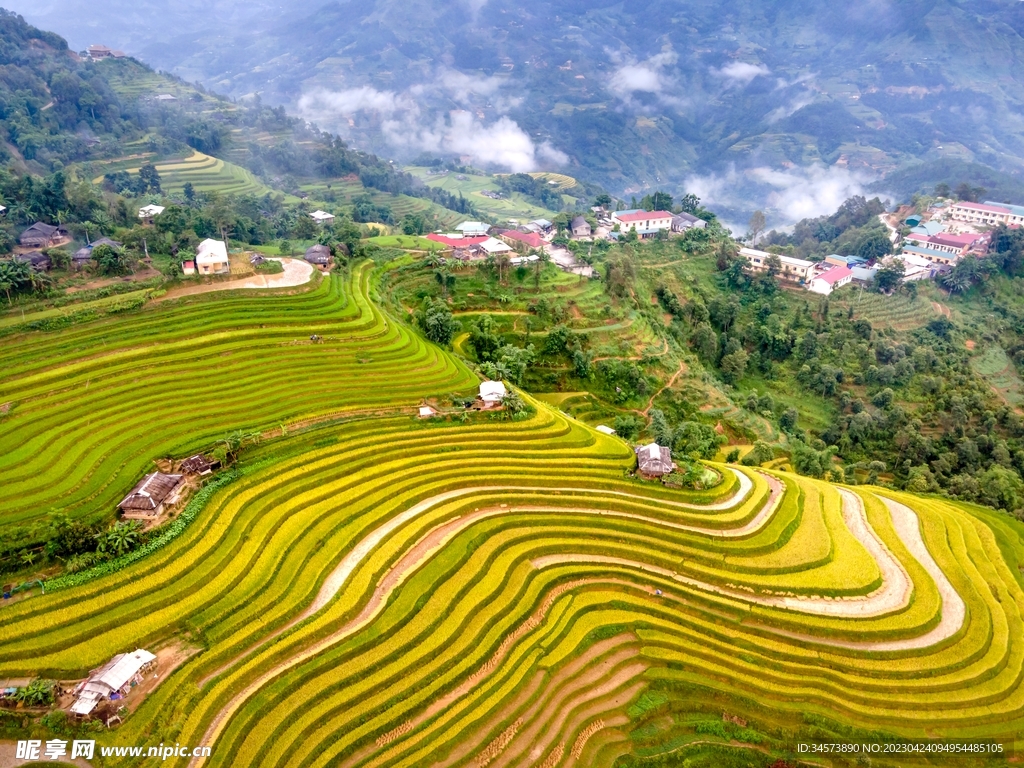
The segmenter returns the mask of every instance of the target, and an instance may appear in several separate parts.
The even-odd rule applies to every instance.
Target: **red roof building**
[[[674,214],[666,211],[655,211],[651,212],[639,211],[634,213],[622,214],[615,217],[618,220],[625,223],[635,223],[658,219],[671,219]]]
[[[425,238],[452,248],[461,249],[480,244],[488,240],[488,236],[470,237],[463,237],[430,233]]]
[[[525,233],[512,230],[508,230],[499,234],[499,237],[509,245],[517,250],[526,250],[531,248],[538,249],[543,249],[547,244],[537,233]]]
[[[853,278],[853,272],[849,267],[843,266],[836,266],[811,279],[808,285],[808,290],[819,294],[828,295],[834,290],[851,282]]]

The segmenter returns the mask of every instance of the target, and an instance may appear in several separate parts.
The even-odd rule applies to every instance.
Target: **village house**
[[[194,260],[190,260],[182,262],[182,271],[184,276],[194,276],[196,273],[196,266]]]
[[[750,248],[741,248],[739,252],[748,262],[755,271],[766,271],[768,267],[768,259],[773,256],[779,259],[780,266],[779,276],[788,279],[800,282],[806,282],[812,278],[816,264],[815,262],[782,255],[778,255]]]
[[[162,514],[166,505],[172,505],[178,500],[183,476],[179,474],[167,474],[155,472],[145,476],[118,505],[123,517],[131,519],[143,519],[156,517]]]
[[[537,233],[525,233],[512,230],[505,230],[498,235],[500,239],[512,248],[521,253],[524,253],[531,249],[535,249],[543,251],[547,244]]]
[[[480,400],[484,408],[495,408],[501,405],[507,393],[505,386],[502,381],[485,381],[480,384],[478,399]]]
[[[824,259],[824,264],[832,266],[843,266],[852,268],[859,265],[866,264],[869,260],[861,256],[849,255],[830,254]]]
[[[672,226],[673,214],[667,211],[659,211],[649,212],[640,210],[612,212],[612,219],[614,223],[618,223],[622,232],[634,231],[642,238],[649,238],[661,231],[670,231]]]
[[[220,462],[201,454],[196,454],[182,461],[179,467],[179,471],[183,474],[204,476],[212,473],[214,469],[220,466]]]
[[[592,236],[592,227],[582,215],[578,215],[572,219],[570,226],[572,237],[577,238],[586,238]]]
[[[937,250],[930,247],[926,247],[912,243],[908,243],[903,246],[902,250],[903,254],[910,254],[919,257],[937,265],[950,266],[955,265],[959,260],[961,254],[943,250]]]
[[[676,468],[676,464],[672,461],[670,448],[651,443],[645,446],[639,446],[634,449],[638,460],[638,473],[645,478],[657,478],[669,474]]]
[[[334,223],[335,219],[334,215],[321,210],[317,210],[308,215],[319,225],[323,226]]]
[[[984,226],[996,226],[1000,224],[1015,225],[1024,225],[1024,206],[991,202],[977,203],[966,201],[952,203],[949,213],[951,219]]]
[[[926,236],[915,234],[908,235],[905,239],[907,243],[933,251],[946,253],[957,256],[963,256],[970,252],[982,255],[987,251],[990,236],[972,233],[956,234],[941,232],[937,234]]]
[[[90,58],[94,60],[99,60],[113,57],[113,50],[104,45],[95,44],[89,46],[87,49],[87,53]]]
[[[195,261],[197,270],[201,275],[214,274],[230,274],[230,263],[225,242],[211,239],[205,239],[197,248]]]
[[[39,272],[47,271],[52,267],[50,257],[39,251],[30,252],[14,255],[13,260],[28,263],[34,271]]]
[[[672,219],[671,226],[672,231],[678,233],[684,232],[692,228],[703,229],[708,225],[706,221],[686,212],[681,212],[674,215]]]
[[[489,233],[490,226],[486,223],[471,221],[466,221],[454,228],[459,232],[468,237],[481,236],[485,236]]]
[[[498,239],[492,237],[488,237],[477,245],[473,247],[473,250],[485,257],[495,256],[503,254],[508,254],[512,252],[512,248],[504,242]]]
[[[304,257],[306,261],[316,266],[323,271],[329,270],[333,260],[329,246],[318,244],[312,246],[305,251]]]
[[[892,259],[897,259],[903,262],[904,266],[904,273],[903,280],[906,282],[932,278],[938,273],[940,268],[935,262],[914,253],[907,252],[905,248],[902,253],[891,256],[882,263],[887,263]]]
[[[162,206],[152,204],[143,207],[139,209],[138,216],[145,224],[152,224],[155,217],[160,215],[166,209]]]
[[[40,222],[36,222],[24,230],[19,237],[19,243],[22,247],[43,249],[63,245],[70,240],[69,234],[63,226],[59,225],[55,226]]]
[[[536,219],[538,220],[533,220],[528,224],[531,228],[535,227],[542,232],[549,232],[553,226],[553,222],[546,219]]]
[[[155,655],[143,649],[138,649],[133,652],[115,655],[108,663],[91,673],[88,679],[76,688],[76,700],[70,709],[70,713],[84,717],[91,714],[102,701],[107,700],[117,701],[125,698],[133,687],[141,683],[145,674],[155,668],[157,659]]]
[[[812,278],[808,284],[809,291],[823,295],[829,295],[835,290],[850,283],[853,279],[853,272],[848,266],[833,266],[832,268]]]

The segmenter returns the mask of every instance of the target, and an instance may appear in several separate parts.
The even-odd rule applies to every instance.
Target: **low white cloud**
[[[390,115],[402,108],[408,108],[408,103],[393,91],[381,91],[367,86],[337,91],[330,91],[322,88],[314,90],[301,96],[298,102],[298,111],[308,119],[332,115],[347,116],[363,111],[370,111],[385,115]]]
[[[780,106],[768,113],[766,117],[767,123],[772,124],[790,116],[804,107],[810,105],[815,100],[815,95],[810,92],[805,92],[795,96],[789,103]]]
[[[621,63],[609,80],[609,89],[620,98],[627,98],[634,93],[643,93],[660,94],[674,82],[661,70],[677,62],[677,55],[671,52],[662,52],[643,61],[630,60]]]
[[[873,180],[843,167],[816,165],[803,168],[780,169],[763,166],[740,170],[733,165],[725,173],[693,176],[685,180],[685,188],[699,196],[707,206],[727,210],[726,217],[743,220],[757,209],[764,210],[768,216],[769,226],[777,228],[789,226],[802,219],[832,213],[847,199],[855,195],[865,194],[865,187]],[[744,231],[745,225],[733,225],[734,231]]]
[[[336,91],[317,89],[304,94],[298,102],[299,113],[310,122],[341,130],[360,113],[378,118],[383,136],[393,148],[411,153],[424,151],[467,156],[476,164],[520,172],[561,165],[569,161],[567,156],[546,142],[536,142],[511,118],[503,114],[489,123],[469,110],[457,109],[444,114],[425,111],[422,105],[428,102],[427,96],[443,95],[457,103],[467,105],[476,97],[491,98],[493,109],[503,113],[517,102],[514,98],[500,97],[501,78],[469,75],[450,69],[441,69],[432,81],[416,85],[402,92],[380,91],[368,86]]]
[[[724,78],[732,84],[740,84],[745,85],[751,82],[755,77],[769,75],[770,71],[768,67],[762,64],[755,64],[747,62],[737,61],[728,63],[719,69],[713,69],[712,72],[720,77]]]
[[[386,121],[383,127],[390,144],[410,150],[470,156],[477,164],[500,167],[515,172],[525,172],[547,166],[564,164],[569,158],[546,142],[538,144],[514,121],[506,115],[487,125],[470,112],[453,111],[446,117],[438,117],[433,123],[426,125],[407,119]]]

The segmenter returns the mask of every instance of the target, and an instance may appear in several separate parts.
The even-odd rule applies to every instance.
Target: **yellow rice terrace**
[[[0,701],[0,739],[35,741],[95,741],[91,765],[147,765],[149,746],[178,744],[177,764],[203,766],[648,766],[943,765],[955,750],[961,765],[1007,765],[1024,725],[1024,529],[1009,516],[968,504],[865,485],[850,486],[783,472],[779,463],[698,462],[657,445],[633,445],[609,428],[594,429],[506,381],[489,381],[377,303],[380,269],[365,260],[292,290],[233,290],[151,298],[135,309],[79,319],[54,330],[17,328],[0,338],[0,526],[55,549],[84,536],[100,536],[105,555],[7,586],[0,610],[0,691],[37,691]]]

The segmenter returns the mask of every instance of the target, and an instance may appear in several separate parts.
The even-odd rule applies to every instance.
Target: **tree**
[[[92,258],[97,264],[99,269],[103,274],[112,275],[122,275],[132,271],[135,263],[134,257],[123,247],[117,247],[105,244],[93,247],[91,254]]]
[[[857,244],[856,249],[857,255],[870,260],[875,260],[892,253],[893,245],[886,231],[879,229],[872,229],[861,238]]]
[[[902,281],[905,273],[905,265],[901,259],[895,258],[890,260],[880,269],[876,272],[874,280],[875,285],[880,292],[888,293],[898,288]]]
[[[56,682],[52,680],[35,679],[26,686],[18,689],[14,696],[15,700],[27,707],[43,707],[52,705],[56,698]]]
[[[527,369],[534,359],[535,355],[534,345],[530,344],[525,349],[507,344],[499,348],[496,355],[496,362],[500,368],[506,372],[508,380],[514,384],[520,385]]]
[[[679,202],[680,208],[682,212],[690,213],[692,215],[696,215],[700,209],[701,200],[696,194],[688,193],[683,195]]]
[[[141,166],[139,170],[139,175],[140,185],[143,194],[147,191],[158,194],[162,193],[161,184],[161,178],[155,166],[151,162]]]
[[[966,202],[977,202],[987,195],[987,190],[983,187],[972,187],[968,182],[961,182],[954,191],[954,195],[958,200]]]
[[[750,234],[750,243],[756,242],[759,236],[764,230],[766,226],[766,217],[762,210],[756,210],[752,215],[749,221],[748,227]]]
[[[440,346],[446,347],[450,345],[454,336],[461,328],[461,323],[454,318],[446,302],[438,300],[428,299],[425,309],[420,318],[420,324],[427,338]]]
[[[495,330],[492,317],[485,313],[470,327],[469,343],[473,348],[476,358],[481,361],[489,361],[493,360],[497,351],[502,345],[502,340]]]
[[[749,356],[742,348],[734,352],[723,357],[720,366],[722,377],[727,383],[734,383],[744,375],[749,360]]]
[[[951,189],[948,183],[943,182],[938,184],[934,188],[934,193],[936,197],[946,198],[950,197],[951,193]]]
[[[120,556],[131,550],[139,543],[140,533],[140,525],[137,520],[126,523],[118,523],[111,529],[98,535],[100,539],[98,549],[102,552],[106,552],[116,556]]]
[[[449,292],[454,286],[456,282],[455,276],[451,274],[447,267],[441,267],[435,271],[434,275],[437,282],[441,289],[443,297],[447,298]]]

